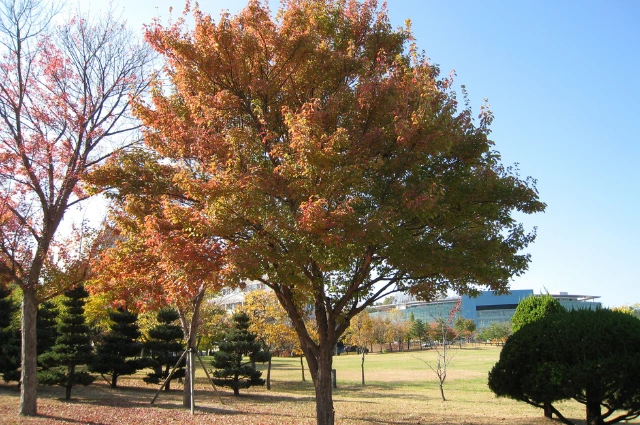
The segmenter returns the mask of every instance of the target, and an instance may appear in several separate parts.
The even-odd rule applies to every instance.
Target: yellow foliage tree
[[[350,322],[350,326],[345,332],[345,340],[350,344],[359,347],[362,355],[361,365],[362,385],[365,385],[364,363],[367,346],[373,342],[375,335],[375,329],[374,322],[367,311],[365,310],[356,315]]]
[[[301,359],[302,380],[305,381],[304,374],[304,365],[302,359],[302,352],[297,334],[294,329],[286,312],[280,304],[276,296],[272,291],[266,290],[258,290],[247,293],[243,305],[239,310],[247,314],[251,318],[249,331],[256,334],[263,345],[264,349],[268,350],[272,354],[280,354],[287,351],[292,355],[299,355]],[[271,357],[268,364],[267,381],[267,389],[271,389],[270,375],[271,367]]]

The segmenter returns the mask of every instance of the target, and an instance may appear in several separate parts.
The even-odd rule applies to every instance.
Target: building
[[[223,288],[219,296],[215,297],[213,301],[215,304],[220,306],[226,310],[229,314],[233,313],[235,309],[243,305],[246,293],[253,291],[267,289],[267,287],[262,283],[258,281],[246,281],[243,287],[229,288]]]
[[[394,304],[373,306],[368,310],[372,316],[384,316],[390,311],[396,309],[402,312],[407,319],[413,314],[414,319],[419,319],[425,322],[433,322],[440,318],[448,319],[452,313],[457,317],[474,320],[478,329],[484,328],[495,322],[509,322],[518,304],[521,300],[535,294],[532,289],[526,290],[511,290],[509,294],[498,295],[493,291],[483,291],[476,297],[465,296],[448,298],[431,302],[419,301],[408,301]],[[601,307],[601,303],[594,300],[600,296],[578,295],[571,295],[565,292],[558,294],[550,294],[560,302],[566,309],[576,309],[581,308],[596,309]]]

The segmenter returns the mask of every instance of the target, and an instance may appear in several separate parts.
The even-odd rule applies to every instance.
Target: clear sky
[[[393,26],[403,25],[409,17],[419,47],[440,67],[444,76],[455,69],[457,82],[467,87],[472,107],[477,112],[486,97],[495,115],[492,137],[505,165],[519,163],[520,175],[535,177],[541,200],[548,204],[546,213],[521,217],[527,228],[538,227],[538,240],[527,250],[532,256],[529,272],[513,281],[511,288],[599,296],[605,307],[640,302],[640,225],[638,220],[640,205],[640,20],[640,1],[630,0],[571,1],[567,0],[478,1],[387,0]],[[133,28],[140,28],[155,16],[167,18],[172,5],[176,17],[184,7],[184,0],[112,0]],[[234,14],[245,5],[245,0],[202,0],[199,5],[216,19],[223,8]],[[84,0],[80,10],[105,10],[109,0]],[[274,10],[278,3],[271,1]]]

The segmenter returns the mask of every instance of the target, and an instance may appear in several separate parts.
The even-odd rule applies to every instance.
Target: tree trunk
[[[156,372],[160,377],[160,382],[163,382],[166,377],[168,377],[170,372],[171,372],[171,366],[167,365],[165,369],[164,375],[162,372],[162,366],[160,366],[160,369]],[[171,380],[169,380],[165,386],[163,391],[169,392],[170,390]]]
[[[551,418],[553,417],[553,413],[551,407],[551,403],[546,402],[545,401],[543,405],[544,417],[552,419]]]
[[[191,406],[191,379],[195,379],[195,369],[192,363],[192,356],[187,354],[186,361],[186,365],[184,385],[183,398],[183,407],[190,408]]]
[[[37,302],[35,285],[22,288],[23,296],[21,316],[21,344],[22,342],[21,352],[22,360],[20,388],[20,414],[24,416],[35,416],[37,413],[37,371],[36,332]]]
[[[68,370],[67,383],[65,387],[65,400],[70,400],[71,398],[71,393],[73,385],[72,383],[74,379],[75,369],[76,365],[71,365]]]
[[[601,415],[601,406],[598,400],[595,401],[589,400],[587,391],[586,413],[587,425],[603,425],[604,421]]]
[[[363,349],[362,352],[361,372],[362,376],[362,386],[366,385],[365,384],[365,372],[364,368],[365,356],[365,349]]]
[[[192,315],[189,322],[186,311],[180,308],[178,310],[180,320],[186,340],[187,350],[191,349],[194,354],[197,347],[196,347],[199,316],[199,310],[206,291],[203,289],[197,293],[191,301]],[[193,355],[187,355],[183,397],[183,406],[189,408],[192,406],[191,393],[191,380],[195,380],[195,363]],[[192,405],[195,406],[195,400]]]
[[[300,355],[300,360],[302,376],[302,380],[303,382],[306,381],[305,376],[305,372],[303,359],[303,355]]]
[[[270,353],[269,356],[268,365],[266,383],[268,391],[269,390],[271,390],[271,372],[272,360],[272,356]]]
[[[195,384],[195,363],[193,354],[186,355],[186,365],[184,385],[183,398],[183,407],[191,408],[192,404],[191,381],[193,380]],[[193,401],[193,405],[195,406],[195,401]],[[195,350],[195,347],[190,349]]]
[[[443,384],[442,380],[439,386],[442,400],[442,401],[446,401],[446,400],[443,389]]]
[[[332,397],[332,354],[326,350],[320,350],[319,357],[316,362],[311,361],[309,365],[314,384],[316,396],[316,407],[317,425],[334,425],[335,414]]]
[[[117,388],[117,383],[118,375],[114,373],[112,376],[112,379],[110,385],[111,388]]]

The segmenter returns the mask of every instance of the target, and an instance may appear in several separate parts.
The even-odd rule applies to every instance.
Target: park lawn
[[[507,399],[496,398],[486,386],[487,372],[499,357],[499,348],[488,346],[469,346],[457,351],[450,367],[444,391],[447,401],[441,401],[436,376],[420,358],[428,362],[435,360],[435,350],[429,350],[382,354],[373,353],[365,356],[365,387],[361,385],[361,356],[353,354],[334,357],[334,365],[337,375],[337,387],[334,391],[334,404],[337,424],[349,425],[378,424],[447,424],[484,425],[503,424],[526,425],[560,423],[542,418],[542,410]],[[43,387],[39,389],[38,418],[21,418],[17,417],[19,394],[16,385],[0,385],[0,419],[3,425],[16,424],[162,424],[177,423],[186,424],[315,425],[315,410],[313,386],[305,363],[305,382],[301,380],[300,359],[279,357],[273,359],[272,378],[272,391],[262,387],[241,391],[241,397],[234,397],[229,389],[219,388],[224,404],[220,404],[203,371],[198,369],[196,384],[196,410],[194,415],[182,407],[181,385],[173,385],[173,391],[160,394],[154,406],[149,404],[157,389],[141,382],[145,372],[118,379],[122,388],[112,389],[100,378],[89,387],[73,387],[71,402],[62,400],[64,389],[59,387]],[[568,418],[583,419],[584,407],[574,402],[567,402],[560,406]]]

